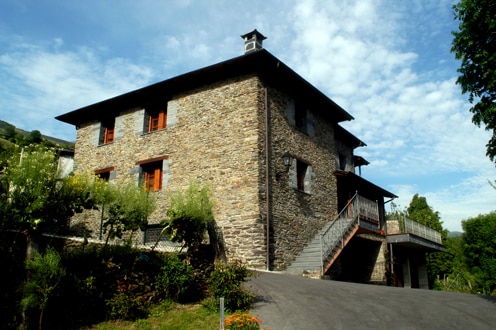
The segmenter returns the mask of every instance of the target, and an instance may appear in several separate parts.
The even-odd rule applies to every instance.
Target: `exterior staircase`
[[[311,276],[324,275],[333,263],[338,257],[344,248],[361,226],[360,218],[366,216],[374,219],[378,217],[378,213],[377,204],[367,200],[357,194],[348,202],[348,204],[340,213],[336,219],[327,223],[304,248],[302,252],[297,256],[295,260],[286,270],[287,273],[298,275],[307,274]]]
[[[302,252],[286,270],[287,273],[298,275],[305,274],[323,275],[323,268],[329,268],[358,229],[358,223],[357,218],[339,218],[328,223],[305,247]],[[328,257],[324,259],[322,255],[327,255]]]

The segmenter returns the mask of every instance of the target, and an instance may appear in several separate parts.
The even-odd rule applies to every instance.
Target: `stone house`
[[[191,179],[209,183],[215,202],[215,220],[222,233],[228,258],[241,258],[253,268],[300,273],[305,271],[336,278],[385,283],[387,263],[386,256],[387,246],[384,204],[397,196],[355,174],[355,170],[369,162],[354,154],[355,149],[366,145],[338,123],[354,119],[351,115],[261,46],[265,36],[255,30],[242,36],[245,41],[245,54],[238,57],[184,74],[60,115],[57,119],[75,126],[77,130],[74,161],[76,171],[93,173],[111,180],[143,182],[157,197],[159,206],[149,221],[154,224],[164,218],[169,191],[185,190]]]

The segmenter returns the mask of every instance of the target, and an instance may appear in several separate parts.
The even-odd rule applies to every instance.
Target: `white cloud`
[[[51,12],[55,20],[42,26],[45,35],[33,28],[28,36],[13,34],[9,23],[0,22],[0,110],[1,118],[27,130],[43,128],[42,133],[74,140],[75,128],[55,121],[53,117],[82,106],[161,80],[240,55],[244,52],[240,35],[256,28],[269,38],[264,43],[266,48],[330,97],[357,119],[342,125],[366,143],[367,147],[356,150],[372,164],[362,169],[364,177],[400,196],[397,203],[406,207],[415,193],[425,196],[434,209],[440,211],[445,223],[458,228],[460,219],[484,212],[492,207],[492,189],[485,181],[494,177],[494,167],[484,154],[489,133],[473,125],[467,103],[455,81],[457,75],[453,57],[449,52],[452,29],[457,28],[450,9],[455,0],[428,1],[360,0],[287,0],[241,2],[224,1],[177,1],[171,2],[141,1],[89,1],[82,2],[62,2],[63,11],[55,11],[46,2],[36,7]],[[58,24],[69,27],[66,17],[62,17],[58,12],[77,17],[77,30],[60,29]],[[23,16],[33,11],[33,6],[23,6]]]
[[[91,50],[82,48],[75,52],[61,50],[63,40],[56,40],[55,45],[61,51],[55,51],[49,47],[25,44],[0,56],[0,69],[6,77],[2,93],[7,96],[2,101],[2,119],[9,121],[19,127],[27,130],[40,129],[42,134],[51,135],[63,138],[74,139],[75,135],[74,128],[70,129],[65,125],[54,120],[55,116],[145,85],[149,82],[153,74],[149,68],[136,65],[122,58],[101,59],[98,54]],[[18,115],[24,113],[23,117]]]

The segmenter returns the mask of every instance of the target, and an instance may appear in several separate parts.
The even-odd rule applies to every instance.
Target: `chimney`
[[[263,41],[267,38],[255,29],[254,30],[243,35],[241,35],[245,42],[245,54],[248,54],[259,50],[263,48],[262,45]]]

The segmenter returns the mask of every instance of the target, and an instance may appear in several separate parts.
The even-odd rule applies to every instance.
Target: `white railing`
[[[413,234],[439,244],[443,244],[442,243],[441,233],[435,230],[416,221],[406,217],[400,220],[400,227],[402,231]]]

